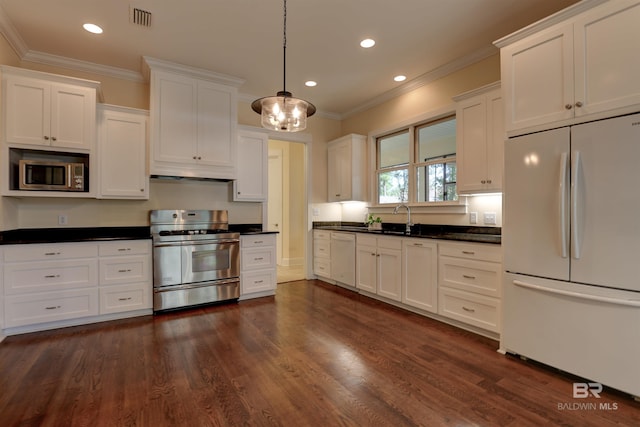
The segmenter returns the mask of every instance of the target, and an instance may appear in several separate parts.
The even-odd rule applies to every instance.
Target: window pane
[[[378,204],[391,203],[398,203],[408,201],[408,169],[400,169],[391,171],[379,173],[378,178],[379,187],[378,192]]]
[[[453,201],[458,200],[456,180],[457,180],[457,170],[455,162],[446,162],[442,163],[435,163],[417,167],[417,201],[422,202]]]
[[[431,159],[455,155],[456,151],[456,122],[455,118],[448,118],[441,121],[425,125],[417,129],[416,133],[418,148],[418,157],[416,160],[418,163],[427,161]]]
[[[379,138],[378,139],[378,169],[407,165],[410,159],[410,151],[409,130],[400,133]]]

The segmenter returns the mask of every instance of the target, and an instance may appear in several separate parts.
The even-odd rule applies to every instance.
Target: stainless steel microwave
[[[84,163],[57,162],[53,161],[31,160],[19,160],[19,190],[26,190],[57,191],[89,191],[85,188],[86,176],[86,171]]]

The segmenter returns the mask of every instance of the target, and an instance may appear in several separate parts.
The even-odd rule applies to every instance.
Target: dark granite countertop
[[[91,241],[120,240],[151,239],[150,228],[147,226],[134,226],[132,227],[88,227],[74,228],[70,227],[58,228],[45,228],[17,229],[4,231],[0,233],[0,244],[19,244],[42,243],[71,242]]]
[[[351,222],[326,222],[313,222],[313,229],[321,229],[339,231],[407,237],[412,237],[436,239],[482,243],[501,244],[501,227],[486,227],[443,225],[419,224],[412,225],[410,234],[405,231],[406,225],[394,223],[383,223],[383,230],[369,230],[364,224]]]
[[[267,234],[272,234],[279,233],[279,231],[263,230],[262,225],[260,224],[229,224],[229,231],[238,232],[242,235]]]

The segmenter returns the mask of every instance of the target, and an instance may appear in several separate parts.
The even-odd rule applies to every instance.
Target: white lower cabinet
[[[95,243],[90,242],[8,245],[3,248],[3,300],[4,307],[3,328],[29,327],[26,330],[41,330],[61,326],[104,320],[99,315],[146,310],[150,313],[152,305],[151,254],[151,239],[139,240],[123,240]],[[73,320],[72,323],[52,323]]]
[[[241,260],[240,283],[240,300],[245,299],[271,295],[275,294],[277,283],[276,242],[276,234],[258,234],[256,235],[242,235],[240,238],[240,256]]]
[[[401,301],[402,288],[401,284],[402,270],[402,244],[401,239],[390,237],[377,237],[358,234],[356,242],[356,288],[396,301]]]
[[[439,250],[439,286],[438,313],[443,316],[496,333],[500,332],[501,311],[502,255],[500,246],[487,244],[463,243],[441,243]]]
[[[324,278],[331,278],[331,232],[324,230],[313,230],[313,262],[314,274]]]
[[[100,300],[100,314],[107,314],[146,309],[152,309],[152,279],[151,240],[128,240],[105,242],[99,244],[99,278]]]
[[[418,238],[409,238],[402,241],[402,279],[403,287],[402,302],[410,306],[437,314],[438,292],[437,272],[438,266],[438,244],[434,241]]]

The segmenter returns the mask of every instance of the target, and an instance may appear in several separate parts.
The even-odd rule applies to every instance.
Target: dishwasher
[[[331,278],[336,281],[338,285],[346,285],[350,287],[355,287],[356,255],[356,238],[355,234],[351,233],[331,232],[331,245],[330,249],[331,267]]]

